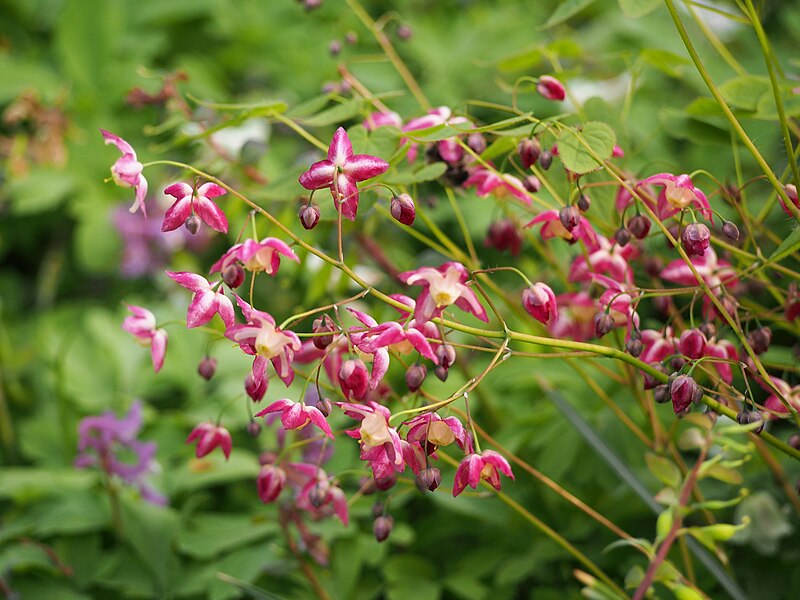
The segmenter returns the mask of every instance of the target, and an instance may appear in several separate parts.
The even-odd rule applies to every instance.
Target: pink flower
[[[629,262],[638,256],[638,251],[632,243],[622,247],[604,236],[597,236],[597,248],[589,253],[588,260],[583,254],[579,254],[573,261],[570,267],[568,279],[573,282],[585,282],[591,280],[591,273],[604,274],[617,281],[633,282],[633,273]]]
[[[402,127],[402,118],[395,112],[389,111],[387,112],[375,112],[370,114],[362,123],[363,127],[369,131],[371,131],[380,127],[389,126],[398,128]]]
[[[226,337],[239,344],[244,352],[271,360],[278,375],[287,386],[294,380],[294,372],[291,365],[294,358],[294,352],[300,349],[302,343],[294,332],[281,330],[276,327],[274,319],[267,313],[254,309],[240,297],[236,296],[237,302],[247,320],[246,324],[229,325],[225,333]]]
[[[514,476],[508,463],[500,454],[491,450],[486,450],[480,455],[470,454],[463,459],[456,472],[454,481],[453,496],[458,496],[468,484],[475,490],[481,480],[485,480],[497,490],[501,490],[499,472],[514,480]]]
[[[285,471],[281,468],[272,464],[263,465],[259,473],[257,479],[258,495],[262,502],[266,503],[270,503],[277,499],[283,488],[286,482],[287,476]]]
[[[786,402],[800,412],[800,385],[792,386],[782,379],[775,377],[770,377],[772,382]],[[762,382],[760,382],[761,386],[769,392],[770,396],[764,401],[763,406],[769,413],[768,418],[780,418],[781,415],[788,415],[789,411],[782,401],[778,397],[772,389],[768,387]]]
[[[476,195],[479,197],[487,197],[490,193],[499,199],[509,195],[514,197],[528,205],[530,205],[532,201],[521,180],[514,176],[509,174],[499,174],[491,170],[481,167],[476,167],[471,173],[463,185],[465,189],[476,185]]]
[[[735,346],[730,341],[722,339],[717,341],[713,338],[706,343],[705,356],[711,356],[729,361],[737,361],[738,353]],[[733,380],[732,366],[730,362],[719,362],[715,361],[711,363],[719,375],[726,383],[731,384]]]
[[[642,361],[649,364],[662,362],[667,358],[678,354],[678,342],[673,334],[672,328],[667,326],[663,332],[656,330],[649,329],[640,331],[641,340],[643,344],[644,348],[639,358]]]
[[[487,314],[474,293],[465,283],[469,277],[467,269],[461,264],[457,262],[448,262],[437,268],[425,267],[399,274],[398,279],[409,285],[423,285],[423,289],[416,301],[414,316],[417,324],[422,324],[441,314],[442,309],[453,304],[482,320],[488,322]]]
[[[553,209],[541,213],[525,225],[526,228],[540,223],[544,224],[539,232],[543,240],[545,240],[555,237],[559,237],[572,244],[580,240],[584,242],[591,253],[599,248],[598,237],[591,225],[585,217],[581,216],[579,223],[571,231],[566,229],[561,222],[558,210]]]
[[[216,283],[212,286],[206,279],[199,275],[187,272],[172,272],[166,271],[167,275],[182,286],[194,292],[187,314],[187,328],[193,328],[206,324],[218,313],[228,329],[234,325],[234,315],[233,306],[230,300],[219,288],[220,282]]]
[[[552,76],[545,75],[540,77],[536,87],[538,93],[546,99],[557,101],[563,101],[565,97],[565,89],[562,83]]]
[[[585,292],[581,291],[577,293],[569,293],[556,296],[556,301],[559,312],[559,319],[551,321],[547,327],[552,337],[586,341],[594,335],[594,318],[596,311],[593,299]]]
[[[697,272],[712,291],[719,292],[722,288],[734,285],[738,282],[735,271],[730,264],[722,260],[718,260],[716,253],[712,247],[708,247],[703,255],[691,257],[691,262]],[[697,285],[697,279],[683,259],[677,259],[666,266],[659,274],[661,278],[676,284],[687,286]]]
[[[380,468],[382,464],[391,465],[395,471],[400,472],[404,470],[403,449],[399,435],[394,427],[389,426],[390,411],[386,407],[371,401],[366,404],[336,403],[349,417],[361,420],[361,425],[359,429],[349,430],[344,433],[355,439],[359,440],[361,447],[361,458],[370,462],[377,477],[385,476]]]
[[[228,233],[228,223],[224,213],[211,199],[226,194],[226,190],[215,183],[207,182],[195,190],[192,186],[182,182],[178,182],[169,186],[164,190],[165,194],[172,196],[177,199],[166,212],[161,229],[164,232],[172,231],[183,225],[190,216],[196,213],[203,222],[213,229],[222,233]]]
[[[406,438],[407,442],[426,447],[427,453],[431,454],[440,446],[447,446],[455,441],[462,450],[470,453],[474,451],[471,437],[461,422],[454,416],[442,418],[437,413],[426,413],[417,416],[405,423],[408,427]]]
[[[230,455],[232,447],[232,442],[230,434],[224,427],[216,426],[211,423],[200,423],[195,427],[187,438],[186,443],[197,441],[196,457],[201,458],[213,451],[216,447],[220,447],[227,461]]]
[[[314,465],[303,463],[291,463],[286,466],[293,478],[308,478],[300,490],[297,497],[297,507],[319,516],[334,513],[344,525],[348,525],[349,519],[347,500],[341,488],[334,484],[324,470]]]
[[[210,273],[222,271],[237,261],[243,263],[244,267],[252,272],[262,271],[273,276],[277,274],[280,264],[281,255],[299,263],[299,259],[286,243],[276,238],[268,237],[259,242],[252,239],[248,239],[241,243],[235,245],[225,252],[219,260],[212,265]]]
[[[402,132],[408,132],[439,127],[471,123],[464,117],[453,117],[451,109],[445,106],[440,106],[429,111],[427,115],[413,119],[402,128]],[[459,161],[463,154],[463,150],[454,137],[442,140],[437,143],[437,149],[441,158],[447,162],[453,164]],[[418,153],[418,147],[417,143],[411,143],[407,155],[407,160],[412,163],[416,160]],[[401,146],[409,141],[404,136],[399,142]]]
[[[358,359],[349,359],[341,363],[337,374],[339,382],[343,395],[348,399],[352,398],[358,400],[363,399],[367,392],[369,383],[369,376],[366,366],[362,360]]]
[[[122,327],[124,330],[132,334],[144,345],[149,345],[151,350],[151,355],[154,371],[157,372],[162,368],[165,356],[167,345],[167,334],[165,330],[160,328],[156,329],[156,322],[155,317],[152,312],[144,308],[138,306],[125,304],[133,314],[126,317],[123,322]]]
[[[310,168],[300,176],[299,183],[309,191],[329,187],[337,210],[341,210],[343,216],[351,221],[355,219],[358,207],[359,195],[357,183],[377,176],[385,172],[389,166],[387,162],[377,157],[369,155],[354,155],[351,143],[345,130],[341,126],[335,133],[328,150],[327,159],[312,164]]]
[[[111,171],[114,182],[121,187],[133,187],[135,191],[135,200],[129,211],[134,212],[140,208],[146,217],[146,212],[144,202],[148,189],[147,181],[142,174],[143,166],[137,159],[135,151],[128,142],[104,129],[100,129],[106,144],[114,144],[123,155],[111,166]]]
[[[551,288],[544,283],[538,282],[526,289],[522,293],[522,302],[525,309],[529,314],[542,323],[547,324],[558,319],[558,310],[555,296]]]
[[[694,186],[689,176],[684,174],[678,176],[668,173],[658,173],[642,180],[639,185],[646,185],[650,184],[664,186],[657,202],[657,213],[662,219],[675,214],[679,211],[695,204],[706,218],[713,221],[713,215],[708,201],[704,193],[698,188]]]
[[[262,417],[270,413],[281,412],[281,421],[285,430],[294,429],[301,429],[310,423],[312,423],[325,433],[329,438],[333,439],[333,435],[329,425],[324,415],[316,407],[308,406],[303,403],[298,402],[294,402],[288,399],[282,399],[274,402],[254,416],[258,417]]]

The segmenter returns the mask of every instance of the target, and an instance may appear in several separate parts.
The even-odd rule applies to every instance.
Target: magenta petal
[[[121,153],[132,155],[135,160],[136,156],[135,152],[130,144],[118,136],[104,129],[100,129],[102,135],[106,144],[112,144],[116,146]]]
[[[179,284],[185,288],[196,292],[206,290],[210,290],[210,285],[206,279],[199,275],[189,272],[171,272],[167,271],[166,274]]]
[[[430,344],[424,335],[414,328],[411,328],[406,331],[406,336],[408,340],[417,351],[423,356],[431,360],[438,365],[438,360],[434,353]]]
[[[199,187],[197,191],[197,196],[203,196],[210,199],[226,194],[227,192],[224,188],[217,184],[211,182],[207,182]]]
[[[164,232],[172,231],[182,226],[191,213],[191,196],[185,196],[180,198],[167,210],[162,224],[161,231]]]
[[[274,402],[265,408],[254,415],[254,417],[263,417],[270,413],[282,411],[290,407],[296,403],[291,400],[287,399],[281,399]]]
[[[342,167],[345,163],[353,154],[352,144],[344,128],[340,127],[336,131],[329,147],[327,157],[334,165]]]
[[[235,322],[235,318],[233,306],[231,301],[227,296],[219,292],[215,294],[217,304],[216,309],[226,326],[226,329],[234,326]]]
[[[336,168],[330,160],[323,160],[312,164],[310,168],[299,177],[299,183],[305,188],[309,190],[319,189],[331,186],[336,172]]]
[[[502,473],[512,479],[516,479],[515,478],[509,464],[503,456],[491,450],[487,450],[482,453],[482,457],[485,463],[488,463],[494,466]]]
[[[328,438],[335,439],[329,425],[323,414],[315,407],[307,407],[307,413],[313,424],[317,426]]]
[[[205,324],[209,322],[217,312],[217,308],[216,293],[209,290],[202,290],[195,293],[191,302],[188,308],[186,324],[188,328],[194,328]]]
[[[178,182],[169,186],[164,190],[164,194],[172,196],[178,199],[188,196],[191,198],[193,191],[192,187],[187,184],[182,182]]]
[[[385,348],[379,348],[373,355],[372,371],[369,383],[369,388],[372,390],[376,389],[384,377],[388,369],[390,360],[388,350]]]
[[[377,157],[369,155],[355,155],[348,159],[342,170],[357,182],[363,181],[377,176],[385,172],[389,167],[389,163]]]
[[[346,498],[343,491],[339,488],[333,488],[330,492],[335,513],[340,519],[345,526],[348,525],[349,520],[347,499]]]
[[[167,334],[163,329],[159,329],[154,332],[151,342],[151,354],[154,371],[159,372],[163,365],[167,346]]]
[[[138,185],[136,185],[135,200],[129,211],[133,213],[140,208],[144,217],[146,217],[145,199],[148,189],[148,184],[146,179],[142,176],[139,177]]]
[[[195,202],[195,206],[197,213],[203,221],[213,229],[222,233],[227,233],[228,229],[228,223],[225,214],[218,206],[205,196],[198,196]]]
[[[303,410],[304,406],[299,403],[293,402],[282,411],[281,419],[284,429],[299,429],[308,423],[309,418]]]
[[[213,264],[209,272],[212,273],[220,271],[238,258],[239,258],[238,254],[243,244],[235,244],[219,258],[220,259]]]
[[[342,172],[337,178],[335,189],[341,199],[341,211],[343,216],[349,220],[354,221],[358,210],[359,194],[355,181]],[[337,197],[334,193],[334,200],[336,203]],[[332,188],[332,195],[334,192],[334,188]]]

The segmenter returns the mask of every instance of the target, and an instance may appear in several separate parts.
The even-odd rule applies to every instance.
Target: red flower
[[[230,434],[224,427],[214,425],[210,423],[201,423],[196,426],[187,438],[186,444],[197,440],[196,457],[201,458],[213,451],[216,447],[220,447],[227,461],[230,455],[232,447],[232,442]]]
[[[514,476],[508,463],[500,454],[491,450],[486,450],[481,455],[471,454],[465,457],[460,464],[456,472],[453,490],[453,497],[458,496],[468,484],[475,490],[481,480],[485,480],[497,490],[501,490],[499,472],[514,480]]]
[[[165,194],[173,196],[176,200],[166,212],[161,228],[162,232],[172,231],[183,225],[192,214],[196,213],[203,222],[213,229],[222,233],[228,233],[228,223],[224,213],[211,199],[226,194],[226,190],[217,184],[209,182],[202,185],[196,189],[185,183],[179,182],[169,186],[164,190]]]

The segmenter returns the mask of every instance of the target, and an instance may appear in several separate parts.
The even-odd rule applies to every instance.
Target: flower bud
[[[761,423],[750,431],[755,434],[760,434],[763,430],[765,422],[761,413],[756,410],[743,410],[736,414],[736,421],[741,425],[748,425],[756,423]]]
[[[684,331],[680,337],[679,344],[680,352],[687,357],[694,360],[701,358],[705,353],[707,341],[706,336],[698,329],[690,329]]]
[[[659,385],[659,381],[654,377],[648,373],[642,372],[644,387],[645,390],[653,389]],[[667,371],[665,367],[660,363],[658,362],[649,363],[651,367],[666,375]]]
[[[258,495],[262,502],[266,503],[270,503],[277,499],[283,488],[286,482],[287,477],[285,471],[279,467],[272,464],[262,466],[257,478]]]
[[[423,364],[413,364],[407,370],[405,376],[407,386],[410,392],[416,392],[421,386],[427,374],[427,367]]]
[[[684,229],[681,235],[681,242],[688,255],[703,256],[706,250],[709,246],[711,234],[709,228],[705,225],[701,223],[690,223]]]
[[[705,322],[699,326],[699,330],[704,334],[707,340],[713,338],[716,334],[716,328],[714,324],[710,322]]]
[[[373,477],[363,477],[360,479],[359,492],[360,494],[366,496],[376,494],[377,488]],[[373,507],[373,513],[376,506],[381,506],[379,502]],[[382,506],[381,511],[382,513]]]
[[[313,333],[316,334],[312,339],[315,347],[321,350],[326,349],[333,341],[334,336],[333,335],[336,330],[335,322],[327,315],[322,316],[314,320],[313,325]]]
[[[323,397],[316,402],[316,407],[326,418],[329,417],[332,411],[332,404],[330,399],[326,397]]]
[[[309,204],[302,207],[301,208],[298,215],[302,226],[307,230],[315,228],[319,221],[320,217],[320,208],[315,204]]]
[[[369,374],[365,365],[361,359],[348,359],[341,364],[338,375],[341,389],[346,398],[360,400],[365,396],[368,388]]]
[[[393,518],[389,516],[381,516],[376,518],[373,525],[373,532],[377,541],[382,542],[388,538],[393,528]]]
[[[702,390],[694,379],[690,376],[673,374],[670,378],[669,390],[675,414],[681,413],[688,408],[698,395],[702,399]]]
[[[614,319],[606,312],[602,312],[595,315],[594,322],[594,328],[596,337],[601,338],[613,329],[614,325]]]
[[[762,354],[768,350],[772,339],[772,333],[770,327],[765,326],[750,332],[747,337],[748,343],[756,354]]]
[[[631,356],[638,358],[644,350],[644,345],[641,339],[631,337],[626,344],[626,349]]]
[[[413,35],[413,29],[409,25],[404,23],[398,26],[397,30],[397,34],[398,38],[402,40],[406,40],[410,39]]]
[[[541,153],[541,148],[540,144],[536,138],[525,138],[518,144],[517,151],[521,161],[523,168],[528,169],[538,161]]]
[[[626,246],[629,242],[631,238],[630,232],[624,227],[620,227],[615,233],[615,240],[617,244],[621,247]]]
[[[565,97],[565,89],[562,83],[554,77],[545,75],[540,77],[536,87],[538,93],[543,97],[550,100],[559,101],[563,101]]]
[[[480,155],[486,150],[487,146],[487,142],[485,137],[482,133],[478,132],[474,132],[469,134],[467,138],[467,144],[470,149],[476,154]]]
[[[653,389],[654,397],[655,402],[662,404],[667,402],[671,399],[669,390],[669,386],[666,384],[659,384]]]
[[[348,31],[345,36],[345,40],[348,45],[354,45],[358,42],[358,38],[357,34],[353,31]]]
[[[646,215],[639,214],[632,217],[628,220],[627,227],[631,234],[638,239],[644,239],[649,233],[651,226],[651,221]]]
[[[184,222],[185,227],[193,236],[199,231],[201,220],[193,213],[186,218]]]
[[[546,171],[550,168],[553,158],[553,154],[550,150],[545,150],[540,153],[539,159],[539,163],[542,169]]]
[[[320,483],[316,483],[311,489],[308,494],[309,503],[316,508],[319,508],[325,504],[328,498],[328,490],[326,485],[325,487]]]
[[[581,216],[580,212],[575,206],[565,206],[560,209],[559,214],[560,222],[567,231],[571,231],[580,224]]]
[[[328,47],[328,50],[331,56],[337,56],[341,52],[342,48],[342,43],[337,39],[331,41]]]
[[[534,175],[527,175],[523,180],[523,186],[528,192],[533,193],[537,193],[541,187],[541,183],[538,177]]]
[[[784,191],[789,199],[796,207],[800,208],[800,199],[798,196],[798,192],[794,184],[786,184],[784,187]],[[779,198],[782,207],[785,213],[791,217],[793,213],[783,200],[783,198]]]
[[[733,241],[738,241],[740,237],[740,233],[738,228],[733,222],[727,221],[723,224],[722,230],[723,234],[727,237]]]
[[[380,501],[377,501],[372,505],[371,510],[373,518],[377,518],[383,516],[385,507],[384,503]]]
[[[800,450],[800,434],[794,434],[789,437],[787,441],[788,445],[797,450]]]
[[[589,196],[583,193],[579,198],[577,204],[578,209],[583,212],[588,211],[591,206],[591,200]]]
[[[679,356],[675,356],[670,359],[670,365],[674,371],[678,371],[684,367],[687,362],[683,357]]]
[[[447,344],[442,344],[436,347],[435,354],[440,364],[444,369],[448,369],[455,362],[456,356],[455,348],[451,345]]]
[[[513,256],[519,255],[523,239],[522,236],[514,222],[509,219],[494,222],[490,226],[487,235],[484,241],[484,246],[494,248],[501,252],[507,251]]]
[[[397,482],[397,473],[393,472],[388,475],[384,477],[375,478],[375,485],[377,489],[381,491],[385,491],[391,489]]]
[[[434,368],[434,373],[438,379],[439,379],[443,382],[447,381],[449,370],[439,365]]]
[[[261,432],[262,428],[260,424],[254,421],[250,421],[247,426],[247,431],[250,436],[255,438],[259,436]]]
[[[440,486],[442,477],[440,469],[433,467],[429,467],[421,470],[417,476],[415,482],[418,488],[422,492],[429,491],[433,492]]]
[[[391,202],[390,211],[393,218],[404,225],[411,226],[415,219],[415,205],[413,200],[410,195],[403,193],[396,196],[392,197]]]
[[[259,402],[264,396],[267,390],[267,378],[262,376],[258,383],[254,380],[252,372],[246,376],[244,385],[246,392],[253,402]]]
[[[655,256],[644,256],[643,259],[643,264],[645,272],[650,276],[655,278],[659,276],[660,273],[663,269],[663,261],[659,257]]]
[[[214,375],[216,371],[217,365],[217,359],[207,356],[200,361],[198,368],[198,372],[200,376],[209,381]]]
[[[800,290],[796,283],[792,283],[788,286],[786,303],[784,309],[784,314],[787,321],[792,322],[800,315]]]
[[[544,283],[538,282],[526,289],[522,293],[522,303],[524,308],[530,315],[544,324],[547,324],[558,319],[558,310],[555,296],[551,288]]]
[[[237,262],[229,265],[222,270],[222,279],[229,288],[234,289],[240,286],[243,282],[245,278],[245,271],[241,264]]]

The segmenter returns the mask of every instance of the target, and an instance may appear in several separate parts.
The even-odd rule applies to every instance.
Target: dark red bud
[[[686,226],[681,235],[681,243],[688,255],[704,256],[706,250],[709,246],[711,234],[709,228],[705,225],[701,223],[691,223]]]
[[[392,517],[388,516],[381,516],[376,518],[373,525],[373,532],[377,541],[382,542],[388,538],[392,530],[394,521]]]
[[[691,359],[695,360],[701,358],[705,353],[707,343],[707,339],[700,329],[690,329],[685,331],[680,335],[679,347],[682,354]]]
[[[427,374],[427,367],[423,364],[413,364],[407,370],[405,376],[406,383],[410,392],[416,392],[421,386],[424,381]]]
[[[334,336],[333,335],[336,330],[335,322],[327,315],[325,315],[316,319],[313,323],[313,333],[317,334],[312,338],[314,346],[321,350],[326,349],[333,341]]]
[[[249,397],[255,402],[259,402],[264,396],[267,390],[267,377],[262,377],[259,384],[257,386],[251,372],[245,377],[245,390]]]
[[[537,162],[541,154],[541,147],[537,139],[533,138],[526,138],[519,143],[517,149],[523,168],[528,169]]]
[[[433,492],[440,486],[442,477],[440,469],[434,467],[422,469],[416,478],[415,482],[418,488],[422,492],[429,491]]]
[[[738,241],[740,237],[740,233],[738,228],[733,222],[727,221],[723,224],[722,230],[723,234],[727,237],[733,241]]]
[[[435,353],[439,362],[439,365],[446,369],[448,369],[455,362],[456,356],[455,348],[451,345],[447,344],[443,344],[436,347]]]
[[[594,328],[596,337],[601,338],[613,329],[614,325],[614,320],[609,313],[601,312],[596,315],[594,319]]]
[[[362,495],[372,495],[376,493],[377,489],[374,478],[370,477],[364,477],[360,479],[359,493]],[[381,513],[382,511],[382,504],[381,506]]]
[[[631,338],[626,344],[626,351],[634,357],[639,357],[643,351],[644,347],[643,342],[639,339],[635,339]]]
[[[414,222],[416,213],[414,202],[410,195],[403,193],[396,196],[391,199],[390,211],[393,218],[404,225],[411,226]]]
[[[332,404],[329,398],[322,398],[316,403],[316,408],[326,417],[330,416],[332,409]]]
[[[652,389],[659,385],[659,381],[652,375],[642,372],[644,387],[645,390]],[[666,375],[668,370],[662,364],[657,362],[652,362],[654,363],[649,363],[651,367]]]
[[[507,251],[513,256],[519,255],[522,245],[523,238],[517,227],[513,221],[509,219],[494,222],[490,226],[487,235],[484,241],[484,246],[494,248],[501,252]]]
[[[198,232],[200,227],[201,221],[195,214],[191,214],[191,215],[187,217],[184,223],[185,228],[193,235],[194,235]]]
[[[260,424],[254,421],[250,421],[247,426],[247,430],[248,434],[255,438],[259,436],[261,432],[262,428]]]
[[[312,505],[316,508],[323,506],[328,498],[328,492],[327,487],[323,487],[319,482],[313,486],[308,495],[309,501]]]
[[[654,397],[655,402],[662,404],[670,401],[671,398],[669,390],[669,386],[666,384],[659,384],[653,389]]]
[[[302,207],[299,212],[299,218],[302,226],[307,230],[315,228],[319,221],[320,217],[320,210],[318,206],[314,204],[309,204]]]
[[[434,373],[438,379],[439,379],[443,382],[447,380],[449,371],[445,368],[440,365],[434,368]]]
[[[624,227],[620,227],[615,233],[615,240],[617,244],[621,247],[626,246],[630,242],[631,236],[630,232]]]
[[[705,335],[707,340],[713,338],[716,334],[716,328],[714,324],[710,322],[705,322],[699,326],[700,331]]]
[[[588,211],[591,206],[591,200],[589,196],[583,193],[578,200],[577,205],[580,211],[584,212]]]
[[[398,477],[396,473],[392,472],[391,474],[384,477],[379,478],[375,478],[375,484],[377,489],[381,491],[385,491],[392,488],[397,482]]]
[[[797,450],[800,450],[800,434],[793,434],[788,438],[787,443],[793,448]]]
[[[245,278],[245,271],[241,264],[237,262],[229,265],[222,270],[222,279],[229,288],[234,289],[240,286],[243,282]]]
[[[467,140],[467,144],[471,150],[472,149],[474,153],[479,155],[485,151],[487,147],[487,142],[485,137],[480,132],[476,132],[468,135]]]
[[[539,158],[539,163],[542,169],[546,171],[550,168],[551,164],[552,164],[553,156],[552,152],[548,150],[541,151]]]
[[[207,356],[200,361],[198,368],[198,372],[200,376],[209,381],[214,375],[216,371],[217,365],[217,359]]]
[[[695,401],[698,396],[702,399],[702,390],[697,383],[691,376],[674,373],[670,378],[669,390],[675,414],[683,413]]]
[[[736,420],[741,425],[749,425],[755,423],[761,423],[752,430],[752,433],[756,434],[760,434],[763,430],[765,422],[761,413],[756,410],[743,410],[737,413]]]
[[[679,356],[675,356],[670,359],[670,365],[674,371],[678,371],[683,368],[687,362],[684,358]]]
[[[580,224],[581,216],[580,212],[575,206],[565,206],[560,209],[559,216],[561,223],[567,231],[571,231]]]
[[[639,239],[644,239],[649,233],[651,226],[651,221],[646,215],[639,214],[630,218],[627,223],[627,228],[633,236]]]
[[[767,351],[770,346],[772,338],[772,333],[769,327],[765,326],[750,332],[747,337],[748,343],[756,354],[761,354]]]
[[[531,193],[537,193],[541,187],[541,183],[538,177],[534,175],[528,175],[523,180],[523,187]]]

